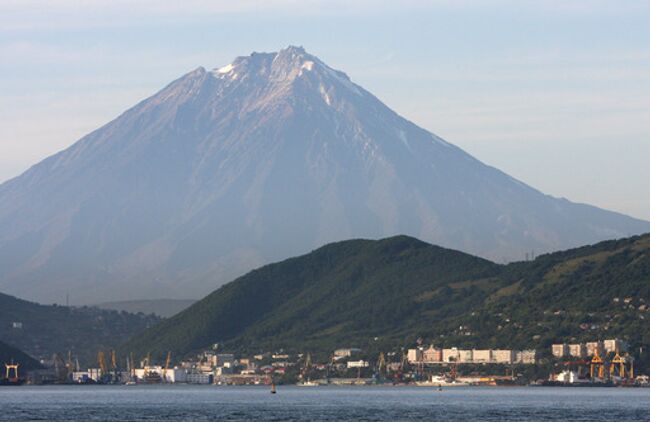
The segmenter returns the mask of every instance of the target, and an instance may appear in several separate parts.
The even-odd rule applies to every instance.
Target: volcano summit
[[[20,176],[0,185],[0,291],[47,303],[69,292],[76,302],[92,302],[132,298],[199,297],[248,270],[268,262],[306,252],[328,242],[352,238],[377,238],[403,234],[498,261],[520,259],[526,251],[546,252],[649,231],[650,223],[612,212],[548,196],[475,159],[453,145],[401,117],[343,74],[298,47],[289,47],[277,53],[254,53],[212,71],[197,68],[58,154],[49,157]]]

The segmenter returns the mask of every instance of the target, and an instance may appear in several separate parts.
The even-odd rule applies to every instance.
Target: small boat
[[[276,394],[276,387],[275,383],[272,383],[271,386],[271,394]]]
[[[308,387],[316,387],[320,385],[319,383],[312,381],[309,379],[307,379],[307,380],[300,383],[296,384],[297,386]]]

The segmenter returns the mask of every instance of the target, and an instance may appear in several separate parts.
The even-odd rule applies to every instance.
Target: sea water
[[[623,421],[650,420],[650,389],[632,388],[492,387],[457,387],[444,389],[408,387],[307,387],[279,386],[275,395],[266,387],[234,387],[171,385],[144,386],[40,386],[0,387],[0,420],[68,421],[72,420],[95,421],[207,421],[212,420],[235,421],[424,421],[463,421],[470,420],[493,421]]]

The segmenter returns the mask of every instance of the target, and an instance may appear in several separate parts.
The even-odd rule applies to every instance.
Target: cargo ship
[[[7,378],[2,378],[4,379],[0,379],[0,386],[18,386],[23,384],[25,380],[14,378],[9,379]]]

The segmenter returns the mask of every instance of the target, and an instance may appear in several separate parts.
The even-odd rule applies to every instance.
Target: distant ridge
[[[138,300],[100,303],[93,306],[103,309],[122,311],[134,313],[154,314],[165,318],[170,317],[176,314],[190,306],[196,302],[196,300],[170,299],[160,299],[156,300]]]
[[[150,315],[146,316],[86,307],[70,307],[55,305],[43,305],[0,293],[0,339],[16,347],[37,359],[51,359],[53,355],[66,356],[69,352],[84,365],[96,364],[96,357],[99,350],[108,350],[116,347],[130,337],[157,323],[161,319]]]
[[[0,291],[47,303],[72,291],[78,304],[124,300],[199,297],[255,267],[309,251],[329,242],[358,237],[373,239],[404,234],[500,262],[523,259],[527,252],[542,253],[650,231],[650,223],[544,194],[483,163],[453,145],[398,115],[350,78],[299,47],[288,47],[276,53],[255,53],[213,70],[196,68],[58,154],[49,157],[20,176],[0,185]]]

